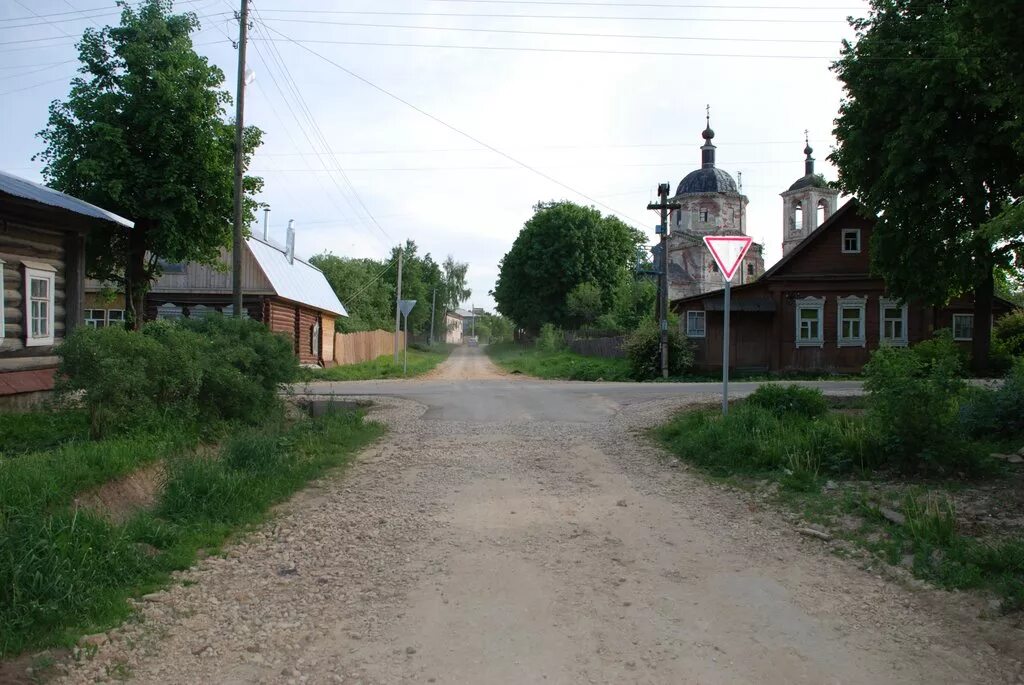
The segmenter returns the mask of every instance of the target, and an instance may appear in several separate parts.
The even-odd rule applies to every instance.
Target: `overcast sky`
[[[440,261],[447,253],[470,264],[471,305],[489,307],[498,263],[539,200],[564,199],[601,206],[652,235],[657,215],[645,209],[660,181],[676,186],[684,175],[699,166],[705,108],[710,103],[719,166],[741,180],[748,199],[748,232],[765,246],[769,266],[781,256],[782,206],[779,194],[803,173],[803,131],[808,128],[819,171],[835,179],[826,158],[842,89],[829,69],[843,38],[853,35],[844,18],[867,12],[860,0],[635,0],[510,2],[503,0],[255,0],[248,64],[256,74],[246,96],[246,123],[260,126],[267,134],[249,172],[265,177],[263,200],[271,204],[271,235],[281,241],[288,218],[297,221],[297,252],[304,258],[326,250],[345,256],[384,258],[390,246],[408,237]],[[45,125],[49,101],[65,97],[76,66],[75,42],[85,28],[118,22],[118,11],[108,0],[0,0],[0,169],[39,181],[40,164],[30,158],[43,147],[35,134]],[[234,93],[237,53],[228,37],[237,35],[236,0],[178,0],[175,9],[199,14],[203,30],[193,37],[198,50],[226,72],[225,87]]]

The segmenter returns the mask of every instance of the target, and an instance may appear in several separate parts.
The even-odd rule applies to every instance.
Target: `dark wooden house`
[[[84,319],[85,238],[90,229],[102,223],[112,223],[130,230],[132,222],[100,208],[49,188],[0,171],[0,328],[0,407],[26,405],[46,394],[53,386],[58,359],[54,351],[67,334]]]
[[[802,371],[846,373],[859,372],[868,360],[871,351],[882,345],[906,346],[930,338],[937,329],[951,328],[955,339],[968,346],[973,334],[973,298],[957,298],[941,308],[913,302],[902,303],[888,294],[884,280],[871,275],[868,247],[875,220],[863,213],[855,199],[842,206],[755,282],[731,288],[730,365],[733,369],[778,372]],[[680,318],[680,326],[696,347],[696,366],[704,371],[722,367],[723,290],[675,300],[670,305]],[[996,317],[1010,310],[1013,305],[997,298],[993,308]]]

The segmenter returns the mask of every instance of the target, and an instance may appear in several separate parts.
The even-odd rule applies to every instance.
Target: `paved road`
[[[325,479],[294,499],[274,520],[231,548],[225,559],[210,558],[179,578],[186,581],[140,606],[141,621],[126,625],[66,679],[72,683],[128,672],[143,683],[455,683],[471,685],[626,683],[703,684],[992,683],[1019,682],[1021,633],[1003,621],[978,621],[979,605],[968,597],[931,591],[911,592],[828,552],[824,544],[795,534],[793,524],[751,497],[710,485],[651,444],[641,432],[687,402],[716,399],[714,385],[548,383],[502,375],[477,350],[459,349],[432,378],[406,382],[336,384],[314,388],[319,393],[375,397],[371,418],[387,422],[392,431],[345,472]],[[855,390],[854,384],[829,384],[835,390]]]

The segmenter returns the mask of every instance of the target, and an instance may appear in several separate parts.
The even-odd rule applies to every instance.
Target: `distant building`
[[[805,175],[793,183],[787,191],[780,194],[783,199],[783,235],[782,254],[785,256],[831,216],[836,211],[839,191],[829,187],[824,177],[814,171],[813,149],[809,146],[809,141],[805,141]]]
[[[669,218],[668,261],[669,295],[670,300],[699,294],[721,288],[723,281],[716,264],[702,242],[705,235],[747,235],[746,209],[748,201],[730,174],[716,166],[716,148],[712,141],[715,135],[708,116],[706,129],[702,133],[705,142],[701,148],[702,166],[683,177],[671,201],[681,204],[681,209],[671,211]],[[750,283],[764,272],[763,246],[755,243],[751,246],[735,279],[736,284]]]
[[[458,312],[458,310],[448,310],[445,315],[444,321],[445,329],[445,342],[449,344],[461,344],[463,340],[463,317]]]

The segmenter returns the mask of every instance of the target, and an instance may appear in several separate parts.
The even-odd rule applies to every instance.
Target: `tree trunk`
[[[986,375],[989,371],[989,362],[991,342],[992,316],[994,297],[994,286],[993,267],[989,266],[982,280],[977,284],[974,296],[974,313],[972,347],[972,369],[976,375]]]
[[[129,237],[125,281],[126,327],[132,330],[139,330],[144,318],[144,298],[149,286],[149,279],[146,268],[146,239],[149,226],[146,220],[138,220],[132,229],[128,230]]]

